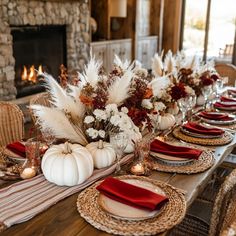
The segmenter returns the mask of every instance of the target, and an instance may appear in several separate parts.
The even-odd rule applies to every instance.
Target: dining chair
[[[225,229],[224,229],[222,233],[220,233],[220,236],[236,236],[236,220],[234,221],[233,221],[231,225]]]
[[[183,221],[172,230],[169,235],[174,236],[187,236],[185,235],[194,236],[220,236],[221,233],[231,225],[235,217],[236,209],[236,168],[226,177],[218,192],[213,205],[211,214],[210,221],[208,222],[202,218],[197,216],[190,213],[187,213]],[[202,209],[206,211],[208,209]],[[197,209],[200,210],[200,208]]]
[[[236,74],[236,66],[232,65],[234,64],[221,63],[217,63],[215,66],[216,71],[218,72],[220,76],[224,77],[228,77],[228,85],[233,86],[235,86]]]
[[[30,100],[29,104],[32,105],[42,105],[48,107],[52,106],[51,105],[50,100],[51,99],[49,94],[48,92],[45,92],[41,93],[35,96]],[[36,121],[37,119],[34,114],[32,110],[30,109],[29,108],[30,112],[31,118],[34,124],[36,124]]]
[[[23,113],[17,105],[7,102],[0,101],[0,147],[3,147],[12,142],[22,140],[24,136],[24,117]]]

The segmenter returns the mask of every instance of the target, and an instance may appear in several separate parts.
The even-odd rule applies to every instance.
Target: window
[[[187,55],[191,55],[195,54],[205,60],[208,59],[214,58],[219,61],[232,62],[236,59],[233,56],[233,52],[235,49],[235,28],[236,30],[235,0],[184,0],[183,9],[182,29],[182,33],[181,48],[184,49]]]

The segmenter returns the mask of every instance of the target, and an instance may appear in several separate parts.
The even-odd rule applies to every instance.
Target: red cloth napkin
[[[216,128],[208,128],[196,123],[193,122],[189,122],[184,125],[183,124],[183,128],[191,132],[199,134],[214,135],[220,135],[224,133],[224,131],[220,129]]]
[[[108,177],[96,188],[97,190],[106,196],[116,201],[132,206],[136,208],[152,210],[159,209],[167,202],[168,202],[168,198],[164,196],[160,195],[148,190],[124,182],[112,177]]]
[[[155,139],[151,144],[150,149],[151,151],[164,154],[182,158],[198,159],[202,152],[201,150],[194,149],[186,147],[178,146],[174,146],[163,142],[157,139]]]
[[[236,101],[235,103],[227,104],[221,102],[217,102],[213,105],[217,108],[217,107],[220,108],[235,108],[236,110]]]
[[[25,149],[25,145],[24,145],[20,142],[13,142],[15,143],[8,144],[7,147],[9,150],[22,157],[25,157],[26,155]]]
[[[203,111],[203,112],[200,113],[199,116],[210,120],[225,121],[234,120],[234,118],[233,117],[229,117],[229,115],[227,114],[211,114],[213,113]]]
[[[221,96],[220,100],[224,102],[236,102],[236,99],[223,96]]]

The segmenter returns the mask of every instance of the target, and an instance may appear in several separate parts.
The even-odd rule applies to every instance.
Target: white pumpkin
[[[176,102],[172,104],[171,104],[169,108],[168,109],[168,113],[172,114],[173,115],[177,115],[179,112],[179,108]]]
[[[161,130],[165,130],[173,126],[174,125],[176,121],[175,122],[175,118],[172,114],[166,113],[164,115],[160,115],[159,120],[159,129]]]
[[[205,101],[204,96],[203,95],[199,95],[197,98],[196,104],[199,106],[204,105]]]
[[[97,141],[99,142],[93,142],[89,143],[86,147],[91,154],[93,159],[94,165],[94,167],[99,169],[102,168],[109,166],[114,163],[114,162],[116,159],[116,153],[115,151],[110,143],[104,142],[101,140]]]
[[[128,144],[127,145],[124,151],[124,153],[130,153],[134,152],[134,143],[138,140],[142,138],[142,136],[140,132],[132,132],[131,134],[127,134],[129,138]]]
[[[93,166],[93,159],[89,151],[84,147],[78,144],[71,144],[66,142],[65,144],[54,145],[47,150],[43,157],[41,166],[43,173],[45,177],[48,181],[56,184],[62,186],[72,186],[83,183],[87,179],[92,175],[94,167]]]

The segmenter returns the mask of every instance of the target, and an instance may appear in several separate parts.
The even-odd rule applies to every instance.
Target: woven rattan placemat
[[[225,132],[222,137],[223,138],[214,138],[210,139],[204,138],[200,138],[189,136],[181,132],[180,127],[176,127],[178,128],[174,129],[173,134],[176,138],[180,139],[186,142],[203,145],[210,146],[218,146],[225,145],[229,143],[233,140],[233,135],[226,131]]]
[[[150,163],[152,167],[153,170],[156,170],[164,172],[174,173],[189,174],[193,174],[203,172],[208,169],[214,164],[215,160],[214,155],[212,151],[203,151],[198,160],[192,160],[194,161],[186,165],[177,165],[179,166],[169,165],[159,161],[154,157],[150,158]]]
[[[161,188],[169,199],[169,201],[164,207],[163,211],[157,216],[150,219],[143,220],[137,221],[132,221],[116,219],[101,209],[98,204],[97,200],[99,193],[96,189],[96,186],[100,184],[101,180],[79,194],[77,201],[77,207],[80,214],[86,221],[96,228],[104,231],[108,233],[116,234],[121,235],[155,235],[159,233],[163,232],[173,227],[182,221],[185,215],[186,209],[186,202],[182,191],[162,182],[145,177],[126,175],[128,176],[117,177],[120,179],[136,179],[149,182]]]

